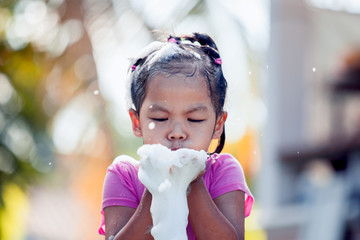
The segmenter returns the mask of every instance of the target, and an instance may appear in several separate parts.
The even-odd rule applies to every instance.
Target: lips
[[[179,149],[184,148],[184,144],[183,144],[179,141],[175,141],[171,143],[170,143],[168,148],[172,150],[170,151],[175,151]]]
[[[175,151],[179,149],[184,148],[183,146],[179,145],[174,145],[170,147],[168,147],[172,150],[170,151]]]

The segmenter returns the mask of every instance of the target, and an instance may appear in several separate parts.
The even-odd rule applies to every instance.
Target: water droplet
[[[51,164],[53,163],[49,162],[49,166],[53,165]]]
[[[155,128],[155,123],[154,122],[150,122],[148,126],[149,129],[152,130]]]
[[[98,95],[99,94],[99,90],[94,90],[93,93],[94,95]]]
[[[313,66],[312,71],[315,72],[316,70],[315,66],[314,68]]]

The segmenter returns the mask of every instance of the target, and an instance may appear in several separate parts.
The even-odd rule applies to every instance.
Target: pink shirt
[[[101,225],[99,229],[99,234],[105,234],[105,226],[104,222],[103,209],[109,206],[125,206],[133,208],[137,208],[145,189],[144,185],[139,181],[138,176],[139,161],[136,160],[128,156],[122,155],[115,159],[113,163],[109,167],[105,178],[103,191],[102,216]],[[212,198],[213,199],[227,192],[238,190],[245,192],[245,217],[249,216],[252,208],[254,199],[247,186],[242,167],[236,159],[229,154],[214,154],[210,156],[209,155],[206,164],[206,171],[203,177],[204,182]],[[187,230],[188,239],[191,240],[196,239],[189,223]]]

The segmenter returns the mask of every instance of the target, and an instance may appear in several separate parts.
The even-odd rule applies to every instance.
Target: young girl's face
[[[181,74],[167,76],[163,74],[158,74],[147,82],[146,96],[140,110],[139,117],[132,109],[130,112],[134,132],[136,136],[143,138],[144,144],[155,144],[159,143],[173,150],[181,148],[187,148],[207,151],[212,139],[216,139],[220,137],[222,132],[224,123],[226,119],[226,114],[217,117],[208,92],[208,87],[204,78],[196,77],[186,77]]]

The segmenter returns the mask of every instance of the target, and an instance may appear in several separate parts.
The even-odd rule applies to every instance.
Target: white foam
[[[140,181],[142,182],[152,195],[152,201],[150,209],[153,221],[153,226],[151,233],[155,240],[187,240],[186,228],[188,221],[188,209],[186,192],[189,185],[199,174],[205,167],[207,156],[206,151],[198,151],[190,149],[180,149],[176,151],[172,151],[164,146],[157,144],[153,145],[144,145],[137,150],[140,157],[140,164],[138,176]]]

